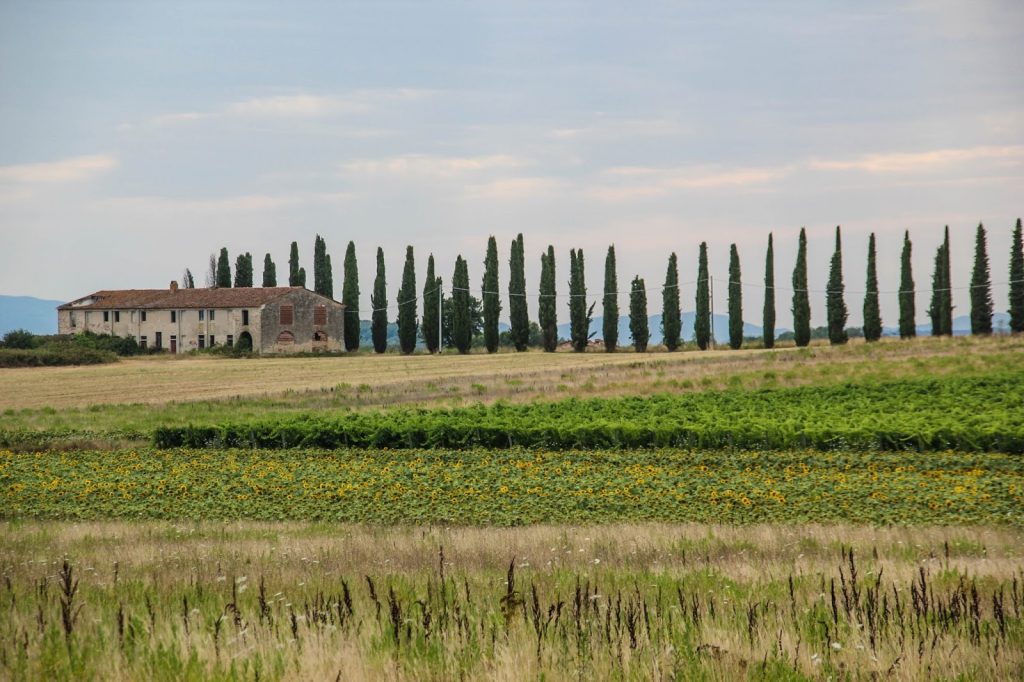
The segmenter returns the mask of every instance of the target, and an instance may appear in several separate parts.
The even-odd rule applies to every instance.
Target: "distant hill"
[[[714,336],[719,343],[727,342],[729,337],[728,322],[728,316],[723,314],[714,314],[713,323]],[[648,321],[650,334],[649,345],[657,345],[663,343],[662,325],[662,314],[649,316]],[[685,341],[693,341],[696,312],[683,312],[681,338]],[[621,315],[618,322],[619,345],[631,345],[632,338],[629,329],[629,315]],[[596,317],[591,322],[590,331],[596,339],[603,338],[603,317]],[[744,337],[763,335],[762,327],[748,323],[744,323]],[[571,325],[567,322],[558,326],[558,331],[560,338],[569,338],[571,331]],[[776,329],[777,334],[786,330]]]
[[[57,318],[56,307],[62,304],[66,301],[48,300],[25,296],[8,296],[0,295],[0,337],[13,329],[25,329],[35,334],[57,334]]]

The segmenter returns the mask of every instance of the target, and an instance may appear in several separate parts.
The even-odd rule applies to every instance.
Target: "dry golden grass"
[[[158,405],[237,398],[273,398],[302,407],[383,407],[398,404],[507,400],[522,401],[563,396],[608,396],[734,386],[798,385],[849,380],[871,373],[880,377],[939,372],[959,372],[1018,357],[1024,348],[1024,337],[887,340],[870,345],[855,341],[844,347],[814,346],[808,349],[749,350],[635,354],[630,352],[546,353],[541,352],[428,356],[358,354],[346,357],[233,359],[197,356],[132,358],[106,366],[0,369],[0,410],[31,408],[76,408],[107,404]]]
[[[256,523],[83,523],[21,522],[2,524],[0,618],[0,678],[205,679],[538,679],[824,679],[1017,679],[1024,670],[1024,622],[1020,611],[1024,540],[1020,529],[661,525],[551,526],[505,529],[342,526]],[[83,607],[67,642],[62,631],[60,573],[65,556],[81,584],[72,604]],[[835,617],[828,595],[832,582],[845,593],[853,582],[849,550],[856,556],[859,592],[850,614],[841,595]],[[922,616],[910,586],[924,575],[931,611]],[[506,570],[515,559],[515,595],[507,601]],[[990,596],[998,592],[1005,598],[1003,631]],[[537,628],[559,603],[560,614],[538,639]],[[383,611],[377,616],[365,576],[373,579]],[[344,579],[355,607],[344,614]],[[955,617],[933,610],[964,607]],[[539,598],[539,612],[531,606],[534,586]],[[636,637],[627,622],[632,607]],[[975,585],[981,599],[970,605]]]

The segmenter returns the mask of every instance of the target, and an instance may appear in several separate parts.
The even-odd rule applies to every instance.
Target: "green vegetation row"
[[[780,449],[791,448],[937,451],[946,449],[1024,453],[1024,369],[970,378],[945,377],[874,384],[725,391],[608,399],[574,399],[518,405],[499,404],[447,409],[400,409],[391,411],[260,419],[209,426],[161,426],[152,436],[156,447],[346,448],[351,447],[400,448],[485,448],[626,449],[661,447]]]
[[[659,450],[626,452],[494,450],[174,450],[145,450],[18,453],[0,451],[0,514],[6,518],[97,519],[212,519],[309,520],[384,523],[443,523],[497,525],[568,522],[655,521],[735,523],[772,522],[841,522],[887,524],[1024,524],[1024,459],[1007,454],[946,452],[917,458],[902,453],[697,451]]]
[[[102,364],[116,361],[119,356],[139,355],[145,352],[132,337],[125,338],[108,335],[98,335],[90,332],[72,335],[36,335],[21,329],[7,332],[0,341],[0,368]]]

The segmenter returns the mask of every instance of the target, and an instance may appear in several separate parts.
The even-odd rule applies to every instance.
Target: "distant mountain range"
[[[25,296],[8,296],[0,295],[0,337],[9,331],[17,329],[25,329],[36,334],[45,335],[57,333],[57,318],[56,307],[66,302],[64,301],[48,300]]]
[[[14,329],[25,329],[36,334],[55,334],[57,330],[56,307],[65,302],[25,296],[0,296],[0,336]],[[714,336],[720,343],[728,340],[728,315],[716,314],[713,319]],[[651,345],[661,344],[663,340],[661,327],[662,317],[659,313],[648,318]],[[682,338],[688,341],[693,339],[695,312],[683,312],[682,317]],[[958,336],[970,334],[970,315],[961,315],[953,319],[953,333]],[[627,346],[631,341],[628,316],[621,316],[618,323],[619,343]],[[993,317],[993,328],[997,331],[1009,331],[1009,314],[997,311]],[[603,338],[603,318],[597,317],[592,320],[590,328],[594,338]],[[762,336],[762,327],[749,323],[744,323],[744,337]],[[362,321],[362,344],[370,345],[369,321]],[[559,337],[568,339],[570,335],[570,324],[566,322],[558,326]],[[389,345],[397,344],[397,326],[392,323],[389,327]],[[918,335],[929,335],[931,330],[931,324],[921,324],[916,327]],[[883,336],[899,336],[898,327],[883,327]],[[777,328],[777,335],[790,330]],[[509,327],[503,322],[500,326],[503,331]]]

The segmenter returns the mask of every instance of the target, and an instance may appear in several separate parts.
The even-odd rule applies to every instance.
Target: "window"
[[[215,344],[215,339],[214,335],[209,335],[209,346],[212,348]]]
[[[139,344],[140,348],[145,349],[147,348],[148,342],[147,336],[144,335],[140,337],[140,342]]]
[[[234,339],[233,335],[227,335],[227,346],[229,347],[233,347],[234,343]]]
[[[204,335],[200,334],[198,337],[198,348],[200,349],[204,349],[205,347],[205,339]],[[202,312],[201,310],[200,313]]]
[[[72,327],[76,327],[77,325],[76,317],[73,311],[70,314],[70,326]]]
[[[162,332],[155,332],[155,349],[162,349]]]
[[[295,340],[294,336],[291,332],[287,331],[282,331],[277,338],[277,344],[293,344]]]
[[[313,322],[315,326],[316,325],[323,326],[327,324],[327,311],[326,306],[322,305],[317,305],[314,310],[314,318]]]
[[[248,326],[249,324],[249,310],[242,310],[242,325],[244,326]]]
[[[286,304],[280,306],[280,325],[293,325],[293,306],[290,304]]]
[[[170,312],[171,320],[170,318],[171,323],[176,323],[177,321],[177,311],[173,310]]]
[[[114,314],[114,322],[120,322],[120,311],[115,311]]]
[[[211,309],[207,312],[209,312],[209,320],[212,321],[215,319],[215,310]]]
[[[147,312],[145,311],[141,311],[141,320],[142,322],[146,322],[147,320]]]
[[[199,317],[199,321],[204,321],[204,316],[205,312],[202,308],[198,311]]]
[[[103,321],[105,322],[109,322],[109,311],[103,311]]]

